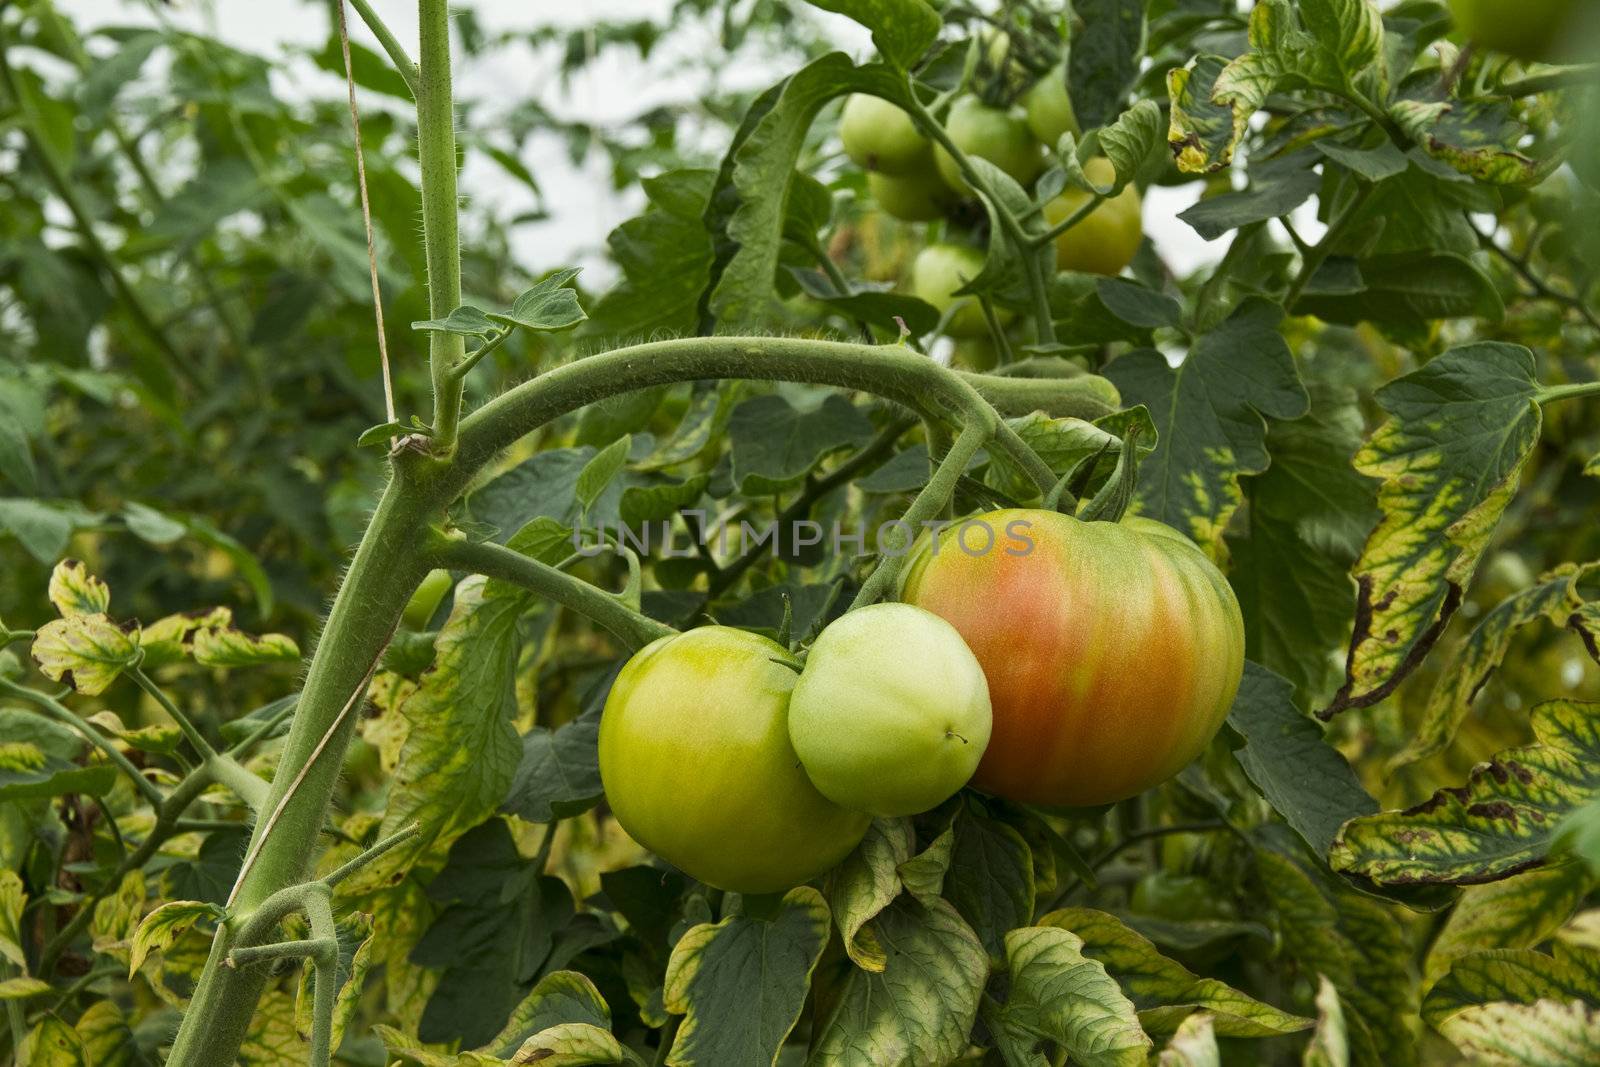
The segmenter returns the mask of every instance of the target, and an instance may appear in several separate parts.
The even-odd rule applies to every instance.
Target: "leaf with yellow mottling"
[[[194,632],[192,650],[196,662],[203,666],[229,668],[296,662],[300,657],[298,646],[287,635],[272,633],[255,636],[230,628],[203,628]]]
[[[1425,957],[1423,979],[1425,988],[1436,982],[1456,959],[1471,952],[1494,948],[1526,948],[1542,942],[1563,925],[1597,882],[1581,863],[1568,862],[1552,864],[1480,886],[1468,887],[1459,897]]]
[[[78,560],[68,559],[57,563],[52,571],[48,586],[48,597],[62,618],[108,613],[110,601],[110,591],[105,582],[90,573],[84,563]]]
[[[23,1040],[16,1059],[17,1063],[29,1067],[100,1067],[85,1060],[83,1041],[72,1027],[54,1015],[46,1015]]]
[[[1495,1002],[1464,1010],[1443,1024],[1443,1032],[1472,1063],[1513,1065],[1517,1067],[1589,1067],[1600,1060],[1600,1012],[1579,1000],[1568,1001],[1540,1000],[1528,1005]]]
[[[1431,799],[1410,809],[1360,817],[1346,822],[1330,852],[1329,862],[1335,869],[1362,876],[1383,885],[1434,883],[1465,885],[1492,881],[1545,862],[1555,839],[1558,823],[1568,813],[1600,793],[1600,703],[1554,700],[1535,706],[1530,716],[1536,743],[1502,752],[1473,769],[1465,786],[1437,791]]]
[[[1346,708],[1369,705],[1389,694],[1422,658],[1460,602],[1461,594],[1489,537],[1517,487],[1521,467],[1538,439],[1541,421],[1532,353],[1524,346],[1483,341],[1447,351],[1418,370],[1388,383],[1375,394],[1378,404],[1390,415],[1354,458],[1356,469],[1382,480],[1378,501],[1383,517],[1370,535],[1353,572],[1358,582],[1358,608],[1343,687],[1321,715],[1326,719]]]
[[[211,609],[167,615],[143,627],[141,638],[141,647],[145,653],[142,665],[148,669],[179,662],[187,653],[192,635],[202,629],[229,628],[233,622],[231,609],[219,606]]]
[[[143,915],[146,893],[146,886],[142,871],[135,869],[125,875],[115,892],[105,897],[94,906],[90,926],[91,941],[95,951],[109,955],[125,963],[130,962],[131,941]]]
[[[281,990],[271,990],[261,999],[252,1017],[250,1028],[238,1054],[238,1067],[304,1067],[308,1062],[308,1044],[296,1028],[294,996]]]
[[[106,615],[97,613],[53,620],[38,629],[32,647],[32,653],[46,677],[71,685],[78,693],[96,695],[104,691],[124,669],[134,662],[138,652],[139,631],[136,622],[128,631],[111,621]]]
[[[78,1019],[75,1028],[83,1044],[86,1063],[95,1067],[136,1067],[147,1062],[120,1008],[115,1001],[107,999],[92,1003]]]
[[[129,957],[129,977],[137,972],[149,953],[165,949],[172,945],[197,922],[204,918],[223,918],[225,911],[214,904],[198,901],[172,901],[163,904],[154,910],[139,923],[134,932]]]
[[[365,979],[373,961],[373,921],[370,915],[358,911],[339,918],[336,924],[336,932],[339,948],[336,982],[338,988],[333,1015],[332,1046],[338,1048],[358,1006]],[[319,971],[308,964],[302,970],[294,1004],[296,1029],[302,1034],[309,1035],[313,1027],[314,1000]]]

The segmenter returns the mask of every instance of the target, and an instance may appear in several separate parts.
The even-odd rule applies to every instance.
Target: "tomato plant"
[[[128,1067],[568,1063],[734,1067],[1586,1064],[1600,1045],[1600,535],[1599,60],[1594,3],[1377,0],[757,0],[638,5],[391,4],[105,5],[29,0],[0,8],[0,1062]]]

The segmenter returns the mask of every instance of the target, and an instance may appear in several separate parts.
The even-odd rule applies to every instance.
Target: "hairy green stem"
[[[1542,405],[1553,401],[1600,396],[1600,382],[1586,382],[1544,387],[1535,397],[1536,402]]]
[[[581,614],[604,627],[631,649],[635,650],[658,638],[676,633],[675,629],[630,609],[615,596],[543,562],[492,542],[452,541],[435,549],[431,562],[451,570],[465,570],[512,583]]]
[[[403,46],[367,0],[349,0],[351,6],[367,26],[390,59],[398,73],[405,82],[414,99],[419,95],[419,75],[417,65],[406,52]]]
[[[990,437],[993,426],[974,424],[965,427],[940,462],[932,477],[902,515],[901,521],[909,530],[909,540],[902,552],[884,555],[851,604],[851,610],[873,603],[884,595],[895,580],[911,550],[916,534],[923,523],[936,518],[952,497],[957,482],[979,450]]]
[[[455,120],[451,79],[449,9],[447,0],[419,0],[421,46],[417,84],[418,145],[421,176],[422,216],[431,318],[442,319],[461,304],[461,275],[458,228]],[[430,367],[434,397],[434,443],[438,456],[449,456],[455,442],[462,403],[463,381],[452,372],[464,356],[464,338],[457,334],[434,330],[429,335]]]

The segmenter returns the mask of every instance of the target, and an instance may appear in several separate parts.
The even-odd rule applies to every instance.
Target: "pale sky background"
[[[704,75],[688,76],[672,60],[686,51],[702,55],[719,47],[709,29],[702,39],[673,40],[673,52],[659,50],[642,66],[630,49],[614,48],[563,86],[555,50],[500,50],[490,57],[457,58],[458,96],[537,99],[560,118],[606,125],[619,123],[659,103],[694,99],[704,90]],[[614,275],[602,254],[606,233],[639,210],[643,199],[639,190],[612,191],[604,152],[593,152],[581,167],[572,166],[563,143],[553,136],[534,137],[521,158],[545,189],[549,220],[517,226],[512,247],[521,266],[536,271],[563,264],[583,265],[594,283]],[[326,41],[327,18],[318,6],[297,0],[227,0],[211,5],[192,0],[178,0],[168,8],[172,20],[188,28],[210,30],[237,47],[281,62],[274,75],[283,96],[343,94],[343,81],[290,51],[296,47],[317,49]],[[519,0],[478,0],[471,4],[486,32],[544,25],[582,26],[603,18],[667,18],[672,0],[574,0],[565,4]],[[1231,235],[1208,243],[1174,217],[1198,197],[1197,183],[1177,189],[1153,188],[1145,200],[1145,226],[1163,257],[1179,274],[1219,260]],[[461,191],[510,215],[534,207],[532,194],[482,155],[470,156]],[[144,5],[123,0],[57,0],[84,30],[104,24],[146,24],[153,20]],[[714,75],[727,87],[764,87],[783,75],[786,69],[743,58],[738,65],[721,69]],[[409,0],[373,0],[381,16],[415,56],[417,5]],[[835,34],[841,48],[860,58],[871,52],[868,34],[850,20],[814,9],[814,18]],[[352,38],[378,48],[353,10],[349,14]],[[362,94],[362,108],[399,106],[390,98]],[[1313,238],[1321,227],[1296,215],[1303,233]]]

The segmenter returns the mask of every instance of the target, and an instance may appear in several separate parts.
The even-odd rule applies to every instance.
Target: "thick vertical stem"
[[[433,318],[443,318],[462,303],[457,210],[457,184],[448,5],[446,0],[420,0],[420,49],[417,101],[419,155],[421,174],[423,231],[426,249],[430,310]],[[462,381],[451,372],[464,357],[464,340],[460,335],[436,331],[430,333],[430,367],[434,393],[434,441],[440,455],[447,455],[454,449],[462,399]]]
[[[422,575],[421,536],[432,508],[427,494],[397,474],[382,498],[336,598],[311,663],[275,779],[257,821],[247,855],[248,864],[234,890],[230,919],[220,930],[168,1061],[169,1067],[205,1067],[233,1063],[261,991],[265,973],[259,968],[233,969],[223,965],[232,933],[271,895],[301,880],[317,850],[316,845],[357,715],[363,687],[383,651],[406,602]]]

